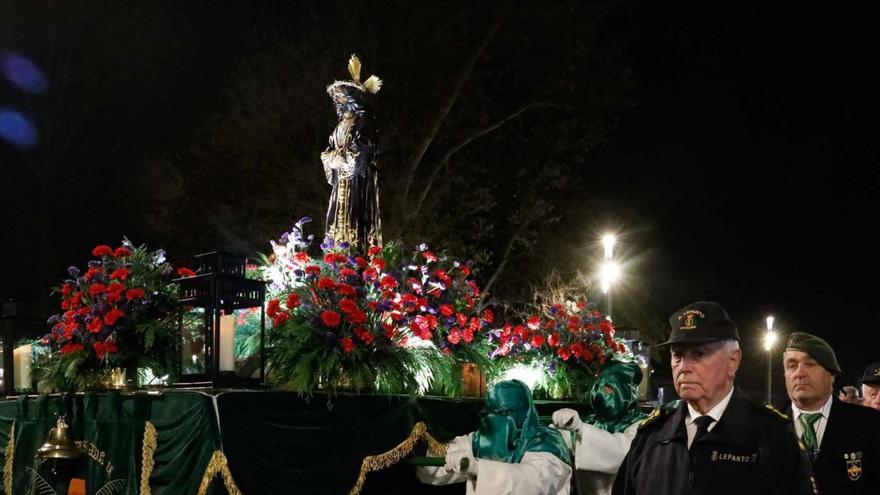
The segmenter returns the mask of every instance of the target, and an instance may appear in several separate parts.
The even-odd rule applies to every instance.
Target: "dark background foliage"
[[[19,110],[37,125],[41,143],[27,150],[0,141],[0,255],[5,261],[0,296],[42,301],[68,264],[81,264],[95,243],[114,243],[123,236],[168,250],[175,264],[189,264],[191,255],[218,247],[260,251],[304,214],[314,217],[320,235],[328,191],[318,156],[336,119],[323,88],[335,79],[347,77],[344,64],[353,51],[363,59],[365,76],[374,72],[386,82],[378,97],[385,237],[432,244],[480,260],[480,281],[498,303],[524,304],[554,269],[566,279],[595,273],[599,234],[610,228],[620,234],[619,258],[626,263],[626,277],[615,291],[614,320],[655,340],[663,337],[668,314],[697,298],[719,300],[740,324],[747,366],[741,376],[748,387],[760,389],[766,355],[758,347],[764,315],[774,313],[782,331],[805,330],[825,336],[839,351],[847,384],[878,357],[873,283],[878,273],[871,239],[877,212],[877,79],[869,69],[877,36],[868,13],[837,7],[814,11],[782,5],[731,6],[639,0],[616,2],[335,2],[58,2],[0,0],[0,48],[25,55],[45,70],[49,84],[46,93],[31,95],[0,79],[0,107]]]

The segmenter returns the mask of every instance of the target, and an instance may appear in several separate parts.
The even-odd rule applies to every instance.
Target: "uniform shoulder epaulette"
[[[760,408],[763,411],[768,415],[774,418],[783,422],[790,422],[790,417],[777,409],[773,405],[769,404],[764,404],[764,406]]]
[[[640,423],[637,430],[640,431],[650,426],[667,417],[678,408],[679,401],[675,401],[661,405],[656,408],[643,420]]]
[[[654,422],[663,415],[663,414],[660,408],[655,408],[647,417],[640,422],[637,430],[640,431],[642,430]]]

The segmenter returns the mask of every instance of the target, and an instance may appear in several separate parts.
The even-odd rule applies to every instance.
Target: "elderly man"
[[[570,490],[571,466],[571,454],[560,433],[540,423],[528,387],[518,380],[498,382],[489,390],[481,416],[479,429],[467,435],[457,437],[448,445],[444,467],[417,467],[417,475],[422,482],[437,485],[465,482],[467,495],[568,495]]]
[[[810,455],[813,470],[820,492],[824,494],[880,494],[880,413],[861,406],[845,403],[833,396],[834,380],[841,370],[833,350],[827,342],[820,338],[806,333],[794,332],[789,338],[783,357],[783,362],[787,392],[792,402],[791,408],[796,434],[804,448]]]
[[[871,365],[866,369],[860,382],[862,385],[862,394],[863,400],[862,405],[870,407],[880,411],[880,362]]]
[[[791,432],[787,417],[772,409],[754,405],[745,394],[734,387],[734,378],[741,361],[738,329],[722,307],[715,302],[696,302],[677,311],[670,319],[672,330],[669,340],[663,344],[671,346],[671,364],[675,387],[683,401],[674,407],[656,411],[642,424],[618,473],[613,493],[617,495],[748,494],[772,494],[777,495],[811,493],[806,463]]]

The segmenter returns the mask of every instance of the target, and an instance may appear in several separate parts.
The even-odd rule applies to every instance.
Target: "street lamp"
[[[766,319],[766,331],[764,337],[764,347],[767,352],[768,357],[767,374],[767,403],[770,404],[772,397],[772,349],[777,337],[776,333],[773,331],[774,317],[769,315]]]
[[[604,250],[604,260],[600,270],[600,278],[602,290],[605,297],[606,309],[606,314],[610,320],[612,316],[612,300],[611,285],[616,281],[620,274],[620,267],[614,262],[613,255],[613,249],[616,242],[616,237],[611,234],[605,234],[602,239]]]

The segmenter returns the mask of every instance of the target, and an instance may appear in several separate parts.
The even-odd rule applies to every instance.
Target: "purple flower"
[[[77,278],[80,274],[81,273],[79,269],[78,268],[74,266],[70,266],[69,268],[68,266],[68,272],[72,278]]]
[[[56,323],[60,322],[60,318],[61,319],[59,314],[53,314],[47,321],[47,325],[53,325]]]
[[[301,218],[296,222],[296,226],[301,227],[305,224],[311,222],[312,220],[309,216],[305,216]]]
[[[97,267],[102,266],[102,262],[98,260],[92,260],[88,262],[88,265],[91,269],[91,267]]]
[[[350,246],[351,245],[347,242],[341,242],[338,244],[338,248],[345,250],[347,250]]]
[[[280,243],[284,244],[288,243],[289,239],[289,237],[288,233],[283,233],[280,237],[279,239]]]
[[[320,244],[322,250],[326,251],[334,248],[335,244],[333,239],[329,237],[326,237],[322,243]]]

